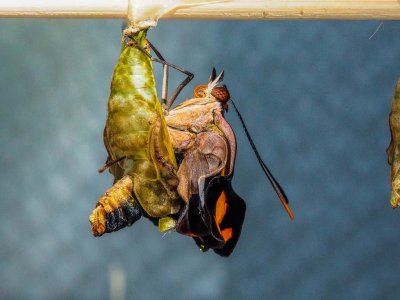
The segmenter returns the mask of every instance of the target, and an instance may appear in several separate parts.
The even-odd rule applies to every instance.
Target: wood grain
[[[241,19],[258,20],[281,19],[344,19],[365,20],[369,19],[388,20],[400,20],[400,0],[301,0],[234,0],[216,4],[197,6],[173,11],[166,14],[163,18],[168,19]],[[76,1],[56,0],[50,1],[28,0],[2,0],[0,4],[0,18],[7,18],[121,18],[126,18],[128,4],[128,0],[84,0]]]

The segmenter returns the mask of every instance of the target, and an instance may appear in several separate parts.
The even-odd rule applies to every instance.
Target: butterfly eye
[[[213,88],[211,92],[211,95],[217,99],[218,101],[222,102],[226,102],[230,99],[230,95],[228,90],[226,86],[225,85],[223,86],[218,86]]]
[[[207,87],[207,85],[200,85],[196,87],[193,92],[193,97],[196,98],[204,98],[206,96],[206,92],[205,91]]]

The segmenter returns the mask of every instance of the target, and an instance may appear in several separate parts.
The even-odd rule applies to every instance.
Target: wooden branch
[[[234,0],[232,1],[209,5],[196,6],[167,13],[163,18],[168,19],[250,19],[255,20],[278,19],[355,19],[364,20],[368,19],[389,20],[400,20],[400,0]],[[0,0],[0,18],[117,18],[124,19],[127,14],[128,0],[54,0],[50,1],[36,0]]]

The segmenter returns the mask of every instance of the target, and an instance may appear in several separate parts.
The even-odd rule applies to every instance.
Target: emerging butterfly
[[[229,256],[237,243],[245,216],[246,205],[242,198],[235,193],[231,185],[236,154],[236,141],[233,130],[224,117],[230,97],[227,87],[221,83],[223,79],[223,73],[217,76],[214,68],[207,85],[201,85],[194,90],[194,98],[185,101],[174,109],[170,109],[178,94],[193,77],[191,73],[166,62],[161,55],[146,39],[147,29],[130,28],[124,32],[121,54],[114,72],[108,106],[108,114],[104,135],[104,141],[109,156],[105,165],[101,171],[109,168],[115,179],[114,184],[98,201],[96,207],[90,216],[92,231],[96,237],[131,225],[143,215],[159,226],[159,231],[175,230],[179,233],[193,237],[202,251],[213,249],[218,255]],[[163,64],[166,76],[169,66],[185,73],[187,77],[178,87],[168,101],[166,101],[167,83],[163,85],[163,107],[157,97],[152,64],[152,60]],[[265,173],[271,182],[289,215],[293,219],[286,196],[260,157],[250,137],[241,117],[238,113],[250,142]],[[151,47],[158,58],[150,56]]]
[[[226,86],[221,83],[223,79],[223,72],[217,76],[215,69],[213,69],[207,85],[201,85],[194,89],[193,99],[187,100],[169,112],[166,116],[166,121],[175,153],[183,159],[179,162],[178,176],[179,180],[178,193],[185,201],[186,205],[179,218],[176,231],[193,237],[201,250],[205,251],[211,248],[219,255],[228,256],[233,250],[239,238],[245,215],[246,205],[242,198],[236,194],[232,187],[232,182],[236,153],[236,141],[234,133],[231,127],[224,117],[224,112],[228,110],[228,101],[230,100],[240,119],[253,149],[263,170],[273,186],[291,219],[293,219],[293,215],[288,205],[288,201],[282,189],[274,178],[261,158],[249,134],[246,126],[234,103],[230,98],[230,94]]]
[[[194,91],[194,98],[183,102],[165,116],[173,147],[177,155],[181,158],[178,171],[178,193],[184,200],[186,204],[178,219],[176,231],[186,235],[192,236],[203,251],[211,248],[220,255],[227,256],[232,252],[239,238],[245,215],[246,206],[244,201],[234,191],[231,184],[233,175],[236,152],[236,142],[233,130],[224,118],[223,114],[230,96],[226,86],[219,84],[223,78],[223,72],[217,77],[214,68],[207,85],[198,86]]]

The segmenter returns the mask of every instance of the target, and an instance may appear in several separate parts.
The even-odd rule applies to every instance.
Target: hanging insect
[[[183,102],[165,116],[173,147],[178,157],[181,157],[178,172],[179,183],[178,192],[186,204],[178,219],[176,231],[193,237],[201,249],[205,251],[211,248],[220,255],[227,256],[232,252],[239,238],[245,215],[246,206],[244,201],[234,191],[231,186],[236,150],[236,143],[233,131],[223,116],[223,111],[229,96],[228,90],[219,84],[222,79],[222,73],[217,77],[214,69],[208,84],[197,87],[194,92],[194,98]]]
[[[391,197],[390,202],[392,207],[395,208],[400,205],[400,79],[397,83],[395,94],[392,103],[391,110],[389,118],[389,123],[391,135],[391,141],[387,151],[388,162],[391,167]]]
[[[109,168],[114,177],[114,184],[98,201],[96,207],[89,218],[94,236],[99,236],[107,232],[112,232],[131,225],[143,215],[156,224],[162,232],[174,229],[179,233],[193,237],[202,251],[212,249],[219,255],[228,256],[233,250],[239,238],[245,215],[246,204],[234,191],[231,184],[236,154],[236,142],[233,130],[224,118],[224,111],[228,109],[229,92],[226,86],[221,84],[223,73],[217,76],[214,68],[207,85],[198,86],[194,92],[194,98],[186,101],[170,110],[171,106],[181,90],[192,79],[193,75],[179,67],[166,62],[158,51],[146,39],[147,29],[128,28],[124,31],[121,54],[114,71],[108,105],[108,115],[104,132],[104,141],[108,154],[107,162],[100,171]],[[232,101],[234,108],[238,114],[254,151],[262,167],[290,216],[293,220],[286,196],[260,157],[240,114]],[[166,102],[168,66],[187,74],[186,78],[177,88],[170,99]],[[163,64],[166,77],[163,86],[163,108],[157,97],[152,64],[152,60]],[[154,51],[158,58],[150,56],[150,47]],[[179,158],[177,163],[175,155]]]
[[[231,181],[233,177],[236,152],[236,141],[234,133],[231,127],[224,117],[224,113],[228,108],[229,92],[226,86],[222,84],[223,72],[218,76],[213,68],[208,84],[198,86],[194,91],[193,99],[187,100],[170,111],[166,116],[166,120],[173,147],[177,156],[182,158],[179,165],[178,174],[179,181],[178,192],[186,204],[184,209],[180,214],[176,229],[177,232],[193,237],[201,250],[206,251],[211,248],[219,255],[228,256],[233,250],[239,238],[245,215],[246,205],[242,198],[234,192]],[[249,134],[242,117],[232,100],[233,107],[238,114],[253,149],[266,175],[269,179],[288,213],[292,220],[293,215],[288,205],[288,201],[283,191],[270,172],[261,158]]]

